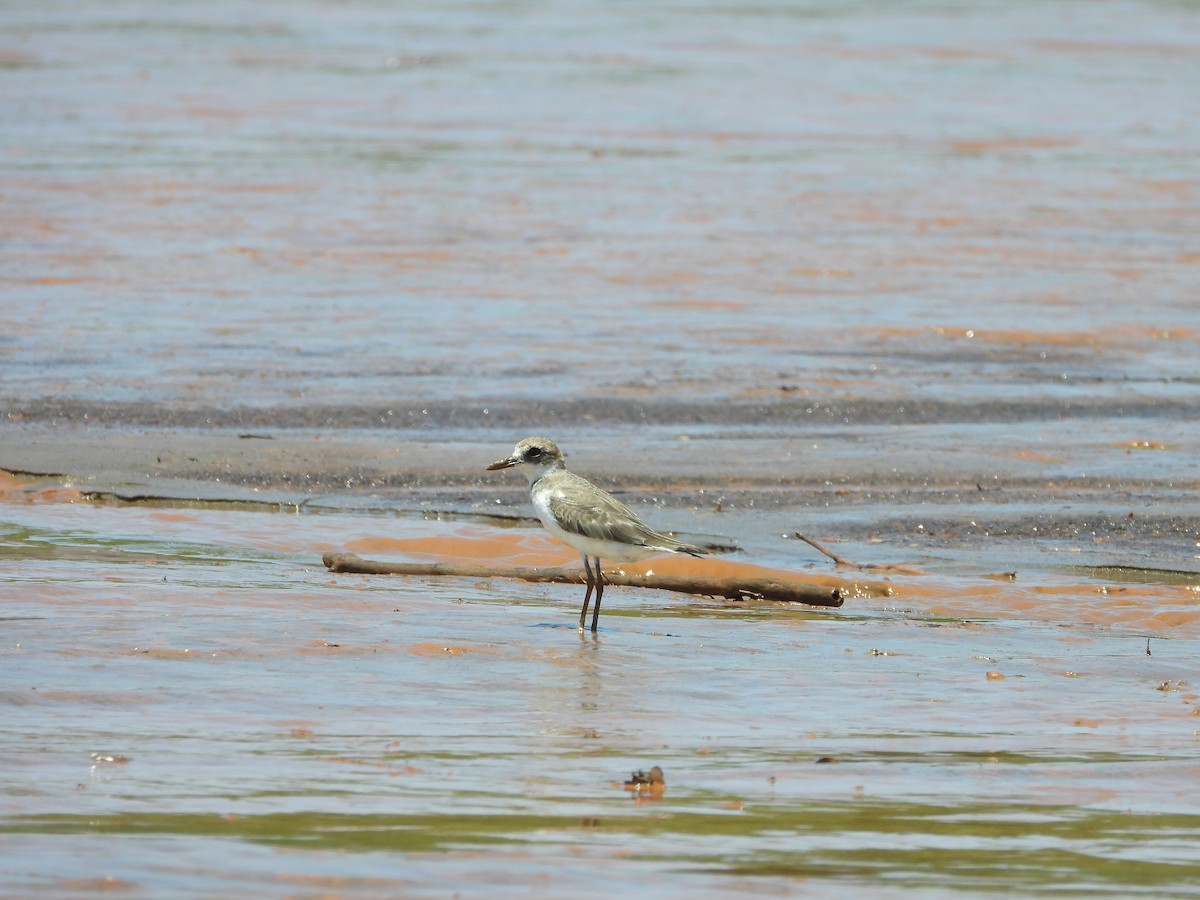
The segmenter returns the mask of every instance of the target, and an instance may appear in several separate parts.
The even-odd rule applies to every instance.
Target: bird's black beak
[[[487,467],[488,471],[503,469],[521,464],[521,460],[514,457],[508,457],[494,462]]]

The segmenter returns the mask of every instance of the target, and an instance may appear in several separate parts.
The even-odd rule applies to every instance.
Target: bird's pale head
[[[519,440],[510,456],[496,461],[487,467],[489,471],[519,466],[523,468],[531,483],[535,481],[547,472],[564,467],[564,456],[555,443],[547,438],[535,436]]]

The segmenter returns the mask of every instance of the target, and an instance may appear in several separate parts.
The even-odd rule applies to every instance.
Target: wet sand
[[[427,513],[86,499],[68,486],[9,481],[4,499],[5,720],[4,843],[21,862],[4,873],[9,892],[330,892],[342,896],[526,890],[531,880],[553,892],[600,896],[617,887],[665,896],[732,891],[773,893],[816,884],[825,890],[943,893],[1045,890],[1047,884],[1105,893],[1186,894],[1196,870],[1189,835],[1198,827],[1195,754],[1197,698],[1192,682],[1200,622],[1195,584],[1126,583],[1100,577],[938,573],[934,554],[917,561],[935,572],[880,575],[891,596],[851,599],[838,611],[610,588],[598,638],[575,632],[579,589],[482,580],[332,576],[318,563],[322,551],[340,548],[389,559],[458,559],[555,566],[572,558],[539,530]],[[662,795],[627,791],[630,773],[659,765],[666,774]],[[683,507],[650,510],[656,521],[690,520]],[[797,568],[830,575],[826,563]]]
[[[0,37],[0,236],[0,755],[0,893],[13,896],[345,896],[709,895],[938,896],[986,895],[1193,896],[1200,873],[1195,662],[1200,648],[1200,305],[1197,11],[1181,5],[577,5],[157,4],[14,8]],[[574,630],[582,591],[570,585],[329,574],[321,554],[342,549],[382,559],[560,566],[574,558],[537,528],[520,478],[482,468],[531,432],[553,436],[576,469],[617,492],[650,522],[715,548],[709,561],[647,561],[728,571],[740,564],[882,584],[835,610],[612,588],[596,639]],[[794,536],[799,531],[853,561],[891,567],[847,571]],[[666,789],[629,790],[624,783],[657,765]]]

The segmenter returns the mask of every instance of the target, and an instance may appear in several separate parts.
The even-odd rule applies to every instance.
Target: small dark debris
[[[665,781],[662,769],[655,765],[648,773],[640,770],[631,774],[630,780],[626,781],[624,785],[627,789],[638,790],[644,787],[665,786]]]

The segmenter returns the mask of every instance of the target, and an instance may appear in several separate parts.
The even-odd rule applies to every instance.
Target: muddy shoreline
[[[1165,571],[1196,571],[1200,517],[1190,499],[1200,484],[1145,468],[1142,458],[1155,452],[1107,448],[1117,474],[1070,473],[1071,448],[1062,444],[1052,465],[1039,454],[974,455],[939,452],[936,445],[946,437],[915,428],[878,434],[865,443],[855,429],[824,435],[815,445],[775,430],[742,429],[713,436],[682,436],[674,425],[606,428],[577,423],[560,437],[575,467],[658,521],[677,520],[676,525],[775,564],[820,559],[787,544],[795,530],[838,543],[849,556],[915,559],[933,570],[1052,569],[1065,565],[1126,566]],[[485,428],[426,430],[445,439],[389,428],[319,430],[276,428],[155,428],[9,423],[0,434],[0,469],[37,483],[74,490],[88,502],[187,506],[254,505],[262,508],[454,517],[536,529],[523,482],[483,472],[485,464],[506,450],[515,431],[489,419]],[[968,426],[961,440],[980,439]],[[1124,461],[1133,476],[1119,477]]]

